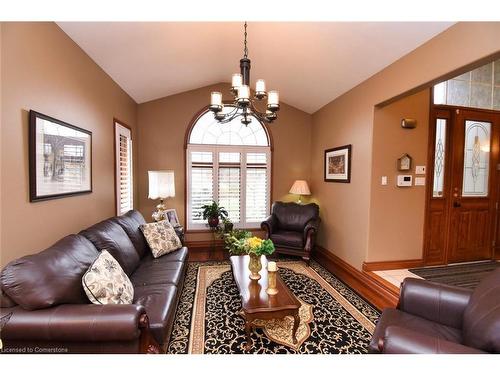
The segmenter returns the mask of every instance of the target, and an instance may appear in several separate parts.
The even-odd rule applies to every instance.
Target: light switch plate
[[[387,185],[388,182],[387,177],[388,176],[382,176],[381,179],[381,185]]]
[[[418,174],[422,175],[426,173],[426,166],[416,166],[415,171],[416,174]]]
[[[415,177],[415,186],[425,186],[425,177]]]

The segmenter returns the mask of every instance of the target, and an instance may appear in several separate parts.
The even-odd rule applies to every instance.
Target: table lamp
[[[160,199],[160,203],[156,207],[156,211],[153,212],[152,217],[155,221],[160,221],[166,219],[165,214],[166,207],[163,203],[163,200],[170,197],[175,197],[174,171],[170,170],[165,170],[161,171],[148,171],[149,183],[149,190],[148,199]]]
[[[311,193],[308,186],[307,182],[304,180],[296,180],[292,186],[289,192],[289,193],[299,195],[299,198],[297,202],[299,204],[301,204],[301,196],[304,195],[310,195]]]

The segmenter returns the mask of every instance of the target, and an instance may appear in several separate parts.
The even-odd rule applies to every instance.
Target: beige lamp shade
[[[149,183],[149,190],[148,199],[162,199],[171,197],[175,197],[174,171],[168,170],[164,170],[162,171],[148,171]]]
[[[310,195],[311,193],[308,186],[307,182],[304,180],[296,180],[292,186],[289,192],[289,193],[299,195]]]

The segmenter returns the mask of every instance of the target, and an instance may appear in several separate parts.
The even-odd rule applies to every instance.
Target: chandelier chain
[[[244,58],[246,59],[248,56],[247,39],[247,23],[245,20],[244,27]]]

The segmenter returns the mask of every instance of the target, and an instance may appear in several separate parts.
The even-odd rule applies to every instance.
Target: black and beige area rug
[[[485,261],[487,262],[482,262],[433,267],[429,267],[409,269],[409,271],[427,280],[454,286],[458,286],[467,288],[474,289],[481,280],[494,270],[500,267],[500,262],[492,261]]]
[[[321,353],[325,354],[344,353],[365,353],[379,315],[378,311],[343,283],[315,262],[309,267],[300,261],[283,261],[278,263],[280,276],[302,304],[300,311],[301,322],[297,331],[298,344],[294,345],[291,338],[292,318],[259,322],[252,332],[253,345],[249,353]],[[241,303],[238,290],[234,280],[229,262],[219,262],[203,263],[189,263],[184,287],[179,304],[167,353],[220,354],[245,353],[245,335],[244,320],[239,314]]]

